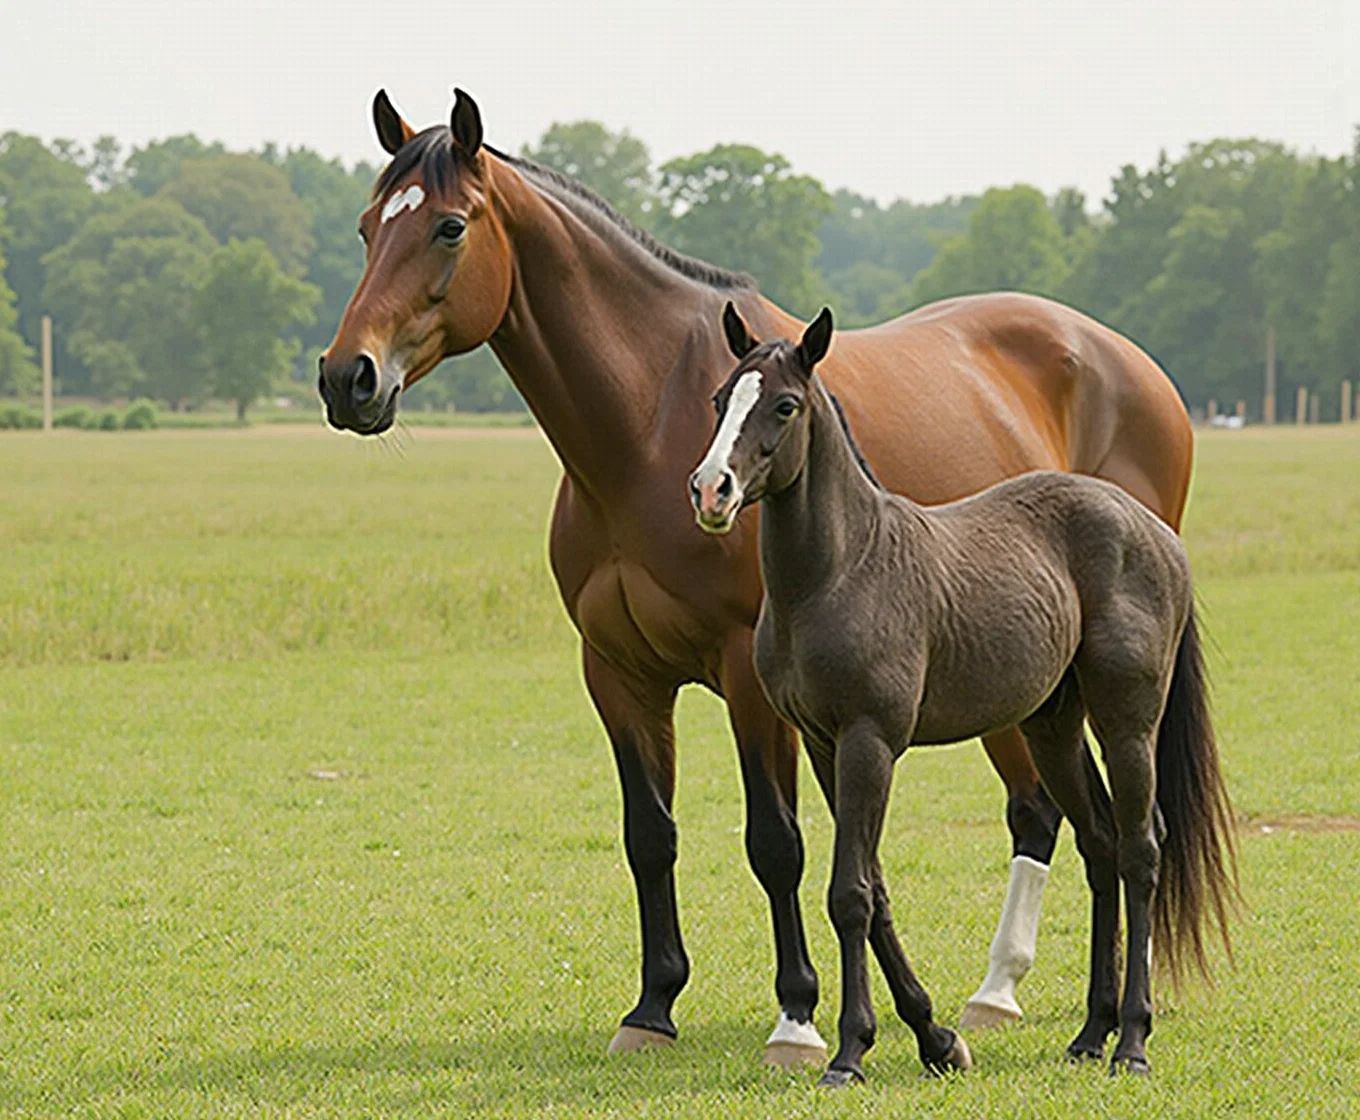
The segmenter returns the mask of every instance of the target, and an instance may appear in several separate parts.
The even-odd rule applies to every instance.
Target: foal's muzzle
[[[730,530],[740,509],[742,495],[732,471],[725,468],[711,477],[701,477],[702,471],[696,471],[690,476],[689,483],[690,498],[696,513],[696,520],[700,527],[710,533],[725,533]]]
[[[349,362],[340,364],[330,361],[323,355],[319,360],[318,391],[326,407],[328,422],[337,429],[350,430],[363,435],[378,434],[388,429],[394,422],[400,386],[396,384],[384,391],[380,374],[372,356],[361,353]]]

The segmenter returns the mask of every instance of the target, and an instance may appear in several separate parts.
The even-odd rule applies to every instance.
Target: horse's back
[[[843,404],[861,447],[886,487],[928,504],[952,500],[1023,472],[1041,469],[1076,471],[1115,481],[1175,527],[1183,512],[1193,448],[1188,418],[1173,385],[1157,364],[1133,343],[1082,313],[1045,298],[1017,293],[995,293],[944,300],[875,327],[842,333],[820,372]]]

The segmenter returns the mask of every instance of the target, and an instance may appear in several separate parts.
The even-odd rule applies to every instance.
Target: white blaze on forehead
[[[408,209],[414,211],[425,201],[425,192],[419,183],[413,183],[404,189],[394,192],[388,199],[381,212],[381,223],[385,224],[390,220]]]
[[[753,370],[743,375],[737,382],[730,395],[727,410],[723,417],[708,453],[696,471],[696,477],[702,482],[728,468],[730,457],[747,417],[759,399],[762,380],[761,372]]]

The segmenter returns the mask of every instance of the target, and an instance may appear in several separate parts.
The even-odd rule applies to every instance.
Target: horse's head
[[[722,314],[728,345],[740,362],[713,399],[718,415],[716,432],[707,453],[688,481],[698,524],[709,533],[726,533],[742,508],[790,485],[804,467],[808,446],[806,419],[815,368],[829,350],[833,327],[831,311],[825,307],[796,344],[783,339],[761,344],[753,336],[731,301]]]
[[[368,435],[386,431],[395,418],[399,394],[449,356],[466,352],[485,342],[501,322],[509,301],[512,267],[507,235],[492,201],[490,159],[482,149],[482,126],[477,105],[461,90],[457,91],[450,123],[416,133],[401,117],[383,90],[374,99],[373,116],[380,144],[394,158],[379,176],[369,206],[360,217],[359,233],[366,246],[366,267],[331,344],[320,360],[319,390],[332,426]]]

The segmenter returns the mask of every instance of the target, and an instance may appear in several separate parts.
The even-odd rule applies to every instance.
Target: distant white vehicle
[[[1244,418],[1235,415],[1218,414],[1211,418],[1210,423],[1212,427],[1236,430],[1244,427]]]

